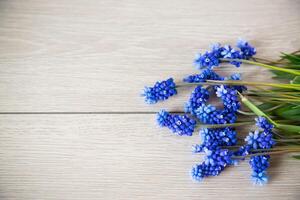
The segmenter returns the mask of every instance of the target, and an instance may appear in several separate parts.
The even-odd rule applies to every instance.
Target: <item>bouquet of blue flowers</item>
[[[252,171],[251,178],[254,184],[263,185],[268,182],[267,170],[270,160],[270,155],[275,154],[293,152],[300,152],[300,56],[299,51],[288,54],[283,54],[279,60],[273,61],[255,57],[256,49],[246,41],[239,39],[235,48],[229,45],[214,44],[209,51],[197,55],[194,61],[196,68],[200,70],[199,74],[195,74],[184,77],[182,84],[176,84],[173,78],[157,82],[151,87],[145,87],[142,94],[146,103],[151,104],[166,100],[177,94],[179,90],[185,87],[195,87],[185,105],[183,114],[161,110],[157,115],[157,123],[162,127],[166,127],[178,136],[192,136],[194,132],[198,131],[202,142],[193,146],[193,153],[204,153],[204,160],[192,168],[191,173],[193,180],[200,181],[206,177],[219,175],[227,166],[234,165],[243,160],[248,159]],[[215,67],[220,67],[223,63],[228,63],[236,67],[240,67],[244,64],[260,66],[271,70],[278,82],[273,83],[243,81],[240,74],[235,73],[225,78],[214,71]],[[256,124],[256,130],[251,130],[242,143],[238,140],[236,127]],[[222,108],[209,104],[209,100],[213,93],[222,101]],[[293,155],[295,159],[300,159],[299,155]]]

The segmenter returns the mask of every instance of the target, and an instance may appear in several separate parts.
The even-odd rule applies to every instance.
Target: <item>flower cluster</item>
[[[255,155],[255,151],[260,153],[261,149],[271,149],[275,144],[272,131],[273,126],[265,117],[257,117],[256,124],[259,129],[249,133],[245,140],[245,145],[241,146],[236,150],[233,150],[238,143],[236,129],[230,126],[237,121],[237,114],[241,106],[239,99],[239,95],[248,89],[243,85],[227,85],[217,84],[210,86],[212,82],[231,80],[236,81],[242,80],[240,74],[234,73],[228,77],[224,77],[215,72],[213,68],[220,65],[223,62],[228,62],[239,68],[244,59],[250,59],[256,54],[256,50],[247,42],[243,40],[239,40],[237,44],[237,50],[228,45],[222,46],[218,44],[213,45],[210,50],[202,54],[198,54],[194,62],[200,73],[187,76],[182,80],[190,85],[196,85],[196,86],[184,106],[184,114],[172,114],[162,109],[157,115],[157,122],[159,126],[168,128],[177,135],[184,136],[190,136],[196,131],[197,122],[202,124],[219,125],[219,126],[208,128],[200,128],[199,134],[202,142],[193,146],[193,153],[205,153],[204,160],[192,168],[191,174],[194,180],[200,181],[204,178],[210,176],[217,176],[228,166],[234,164],[243,159],[247,156],[251,156],[249,163],[252,169],[252,180],[257,184],[262,184],[267,182],[266,170],[269,165],[269,155]],[[176,86],[172,78],[165,81],[158,82],[152,87],[145,87],[143,94],[147,103],[153,104],[167,99],[177,93]],[[223,107],[219,108],[208,103],[212,93],[215,93],[218,98],[222,101]]]
[[[237,92],[237,90],[233,88],[227,87],[223,85],[217,87],[217,93],[216,91],[217,96],[221,98],[223,102],[224,106],[225,109],[229,111],[237,111],[240,107],[240,103],[238,99]]]
[[[268,179],[266,169],[268,169],[270,156],[268,155],[255,155],[255,153],[261,152],[258,150],[265,149],[271,149],[275,144],[273,137],[273,133],[272,131],[273,125],[264,117],[261,116],[255,119],[257,123],[256,124],[259,129],[255,130],[254,132],[250,132],[248,136],[245,139],[246,144],[233,154],[239,156],[251,155],[249,163],[252,169],[252,173],[251,177],[254,184],[262,185],[267,183]]]
[[[194,63],[197,69],[209,68],[213,68],[217,66],[221,63],[221,59],[229,59],[229,62],[237,67],[240,67],[242,61],[238,61],[234,59],[249,59],[254,55],[256,54],[256,49],[250,45],[247,41],[240,39],[237,43],[237,48],[238,46],[239,50],[233,48],[229,45],[222,46],[218,44],[213,45],[210,51],[207,51],[203,54],[197,54],[196,59],[195,57]]]
[[[248,136],[245,139],[245,140],[249,146],[253,149],[268,149],[272,148],[275,143],[276,142],[272,139],[273,135],[271,132],[264,132],[266,131],[261,132],[258,130],[253,131],[255,132],[250,132]]]
[[[146,103],[151,104],[157,103],[158,101],[162,101],[167,99],[172,96],[177,94],[176,86],[173,79],[174,78],[170,78],[164,81],[157,81],[153,87],[145,87],[144,90],[142,94],[143,97],[144,95],[145,101]]]
[[[189,100],[188,101],[185,105],[185,112],[188,112],[192,114],[195,114],[195,110],[199,107],[205,103],[206,103],[209,98],[209,91],[201,86],[202,85],[200,85],[196,87],[192,93]]]
[[[247,90],[247,87],[243,85],[238,85],[234,86],[230,86],[239,92],[242,93],[242,92]],[[239,73],[236,73],[232,74],[229,78],[229,80],[233,80],[236,81],[241,80],[241,75]]]
[[[249,59],[254,55],[256,54],[256,49],[253,47],[246,41],[242,39],[239,39],[237,43],[237,47],[240,48],[241,51],[240,55],[242,59]]]
[[[268,181],[268,177],[266,171],[266,170],[269,166],[269,162],[270,156],[268,155],[259,155],[257,156],[252,156],[250,159],[249,163],[252,169],[252,173],[251,178],[254,184],[257,185],[263,185],[267,183]]]
[[[223,110],[218,109],[214,106],[209,104],[209,105],[202,104],[195,112],[197,117],[202,123],[209,124],[223,124],[234,123],[236,120],[236,116],[234,112],[231,112],[225,109]]]
[[[233,162],[232,157],[233,153],[226,149],[224,149],[218,148],[213,151],[206,148],[204,150],[205,154],[204,161],[200,164],[195,165],[192,169],[191,171],[191,175],[193,179],[197,181],[201,181],[204,177],[212,176],[216,176],[220,174],[225,168],[227,165],[231,165]]]
[[[195,83],[206,82],[206,80],[224,80],[224,78],[219,75],[214,71],[210,69],[204,69],[200,74],[196,74],[190,75],[184,78],[183,81],[189,83]]]
[[[157,115],[157,120],[158,124],[162,127],[167,127],[174,133],[181,136],[181,135],[185,135],[190,136],[193,134],[195,128],[196,122],[196,121],[190,118],[186,115],[183,115],[171,114],[164,110],[161,110]]]
[[[224,127],[226,128],[213,128],[215,129],[209,128],[204,128],[200,129],[199,134],[201,138],[201,144],[194,145],[193,150],[194,153],[198,153],[203,152],[204,149],[214,150],[221,146],[231,146],[236,145],[237,141],[236,132],[234,128],[228,127]]]
[[[256,126],[262,129],[266,132],[271,132],[274,127],[274,125],[270,123],[269,122],[265,117],[262,117],[260,116],[255,119],[256,123]]]

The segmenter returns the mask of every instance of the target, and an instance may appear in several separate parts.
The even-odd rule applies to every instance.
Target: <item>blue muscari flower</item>
[[[195,60],[194,59],[194,64],[198,70],[199,69],[208,68],[212,69],[213,67],[218,66],[220,62],[219,57],[217,57],[214,51],[208,51],[203,54],[197,54]]]
[[[268,182],[268,178],[266,174],[266,170],[269,166],[269,162],[270,156],[268,155],[255,155],[255,153],[250,150],[257,149],[271,149],[275,144],[273,137],[272,129],[273,127],[264,117],[260,117],[256,119],[257,123],[257,126],[263,129],[263,131],[255,130],[255,132],[250,132],[248,136],[245,138],[246,144],[247,145],[242,146],[238,151],[234,152],[235,157],[236,156],[242,156],[249,155],[247,154],[253,155],[250,159],[249,163],[252,169],[252,173],[251,178],[254,184],[263,185]]]
[[[259,185],[263,185],[267,183],[268,182],[268,178],[266,174],[266,171],[270,164],[269,162],[270,156],[268,155],[259,155],[257,156],[252,156],[250,159],[249,163],[252,169],[252,173],[251,177],[254,184]]]
[[[229,150],[225,149],[218,148],[213,151],[209,150],[205,148],[204,151],[206,155],[205,156],[204,160],[205,161],[200,164],[195,165],[192,169],[191,174],[193,179],[197,181],[201,181],[204,177],[212,176],[216,176],[220,174],[225,168],[227,165],[231,165],[233,163],[232,158],[232,154]]]
[[[190,112],[191,114],[195,114],[195,110],[209,99],[209,94],[208,90],[204,88],[200,85],[195,88],[190,97],[188,102],[185,105],[185,112]]]
[[[226,127],[224,128],[218,128],[214,129],[210,128],[204,128],[200,129],[199,134],[201,138],[202,143],[200,144],[194,145],[193,153],[197,153],[202,152],[204,148],[211,150],[218,148],[220,146],[229,146],[236,145],[237,141],[236,132],[234,128],[230,127]]]
[[[143,92],[142,95],[143,97],[144,95],[145,101],[146,103],[151,104],[157,103],[158,101],[162,101],[168,99],[169,97],[177,94],[176,86],[172,77],[168,79],[163,81],[157,81],[153,87],[145,87]]]
[[[194,180],[200,182],[205,177],[212,176],[216,176],[220,174],[222,170],[222,168],[221,166],[217,166],[207,165],[205,163],[201,163],[194,166],[191,171],[191,175]]]
[[[247,90],[247,87],[243,85],[237,85],[235,86],[230,86],[233,88],[241,93],[242,93],[242,92]],[[235,73],[231,75],[229,79],[232,80],[241,80],[241,75],[239,73]]]
[[[157,117],[156,119],[159,126],[164,127],[169,125],[169,123],[170,113],[165,110],[160,110],[158,114],[157,112]]]
[[[240,48],[240,51],[233,48],[229,45],[225,45],[223,48],[220,44],[213,44],[211,50],[206,52],[203,54],[197,54],[197,55],[194,61],[194,64],[198,70],[199,69],[207,68],[211,69],[219,65],[221,61],[220,59],[222,58],[237,59],[248,59],[252,57],[256,52],[255,48],[250,45],[249,44],[249,43],[243,40],[238,40],[237,45],[238,48]],[[229,62],[239,68],[242,62],[238,61],[231,61]]]
[[[261,185],[259,186],[265,185],[268,181],[268,177],[266,172],[262,172],[258,173],[256,172],[252,172],[251,179],[254,185]]]
[[[223,80],[225,79],[217,74],[217,73],[210,69],[204,69],[200,74],[190,75],[184,78],[183,80],[184,82],[193,83],[202,82],[206,82],[206,80]]]
[[[224,49],[224,47],[222,47],[220,43],[215,43],[211,45],[211,53],[213,53],[215,57],[220,58],[222,57],[222,54],[221,54]]]
[[[221,54],[223,58],[236,59],[241,59],[241,52],[236,50],[229,45],[225,45],[222,52],[221,53]],[[229,62],[237,67],[240,67],[241,63],[242,62],[236,61],[231,61]]]
[[[258,172],[262,172],[266,170],[267,170],[267,167],[268,169],[270,163],[269,162],[270,156],[268,155],[258,155],[256,156],[252,156],[249,161],[249,163],[251,167],[253,170],[254,171]]]
[[[209,150],[208,148],[204,148],[205,155],[204,159],[204,163],[207,165],[218,166],[220,166],[224,168],[228,165],[232,164],[233,163],[232,156],[233,156],[232,152],[227,149],[221,149],[220,147],[213,150]]]
[[[233,112],[225,110],[221,110],[218,115],[218,119],[217,124],[221,124],[234,123],[236,122],[236,114]]]
[[[244,59],[248,59],[252,57],[252,56],[256,54],[256,49],[250,45],[247,41],[240,39],[239,39],[237,43],[237,47],[240,48],[241,52],[241,58]]]
[[[241,74],[239,73],[234,73],[230,75],[230,79],[233,80],[241,80]]]
[[[275,142],[273,138],[273,134],[269,132],[259,132],[259,130],[255,130],[255,132],[250,132],[248,136],[245,139],[245,141],[248,143],[246,144],[252,147],[250,148],[257,149],[268,149],[272,148],[275,144]]]
[[[272,131],[272,130],[274,127],[273,123],[272,125],[265,117],[258,116],[260,117],[255,118],[256,123],[256,127],[257,125],[260,129],[261,128],[266,132],[268,132]]]
[[[237,111],[240,107],[240,103],[238,99],[237,92],[235,89],[231,89],[230,87],[227,87],[223,85],[219,86],[216,86],[217,90],[216,92],[217,96],[221,98],[224,105],[224,108],[230,111],[234,111],[233,112]]]
[[[207,105],[203,104],[194,112],[196,112],[197,118],[199,118],[201,122],[208,124],[214,124],[214,119],[216,111],[216,107],[215,107],[211,105]]]
[[[167,127],[174,133],[181,136],[184,135],[191,136],[193,133],[195,128],[196,122],[196,121],[188,117],[187,115],[183,115],[171,114],[164,110],[161,110],[157,115],[157,120],[158,124],[162,127]]]
[[[245,156],[249,154],[250,154],[251,146],[249,145],[242,145],[244,146],[240,146],[239,149],[234,152],[234,155],[237,156]]]
[[[221,124],[234,123],[236,120],[236,116],[233,112],[225,110],[217,110],[215,106],[202,104],[195,112],[198,119],[202,122],[206,124]]]

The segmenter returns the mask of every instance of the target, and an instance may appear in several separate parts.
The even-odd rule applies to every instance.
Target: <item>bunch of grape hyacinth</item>
[[[248,89],[243,85],[224,85],[220,84],[210,85],[200,84],[212,80],[241,80],[241,75],[236,73],[224,78],[213,70],[217,67],[225,60],[236,67],[240,67],[243,60],[251,59],[256,53],[256,49],[247,42],[243,40],[239,40],[235,48],[229,45],[222,46],[219,44],[212,45],[211,49],[202,54],[198,54],[193,63],[200,72],[183,78],[183,82],[190,86],[196,86],[184,106],[184,114],[174,114],[162,109],[157,115],[157,123],[162,127],[166,127],[171,130],[174,134],[181,136],[192,136],[195,131],[199,132],[201,143],[193,146],[193,153],[202,153],[205,155],[203,160],[192,168],[191,175],[194,180],[200,181],[209,176],[217,176],[228,166],[236,164],[247,157],[251,157],[249,163],[252,171],[251,178],[255,184],[264,185],[268,180],[266,171],[269,165],[270,155],[254,155],[262,149],[269,149],[273,147],[275,143],[273,139],[272,126],[265,117],[259,117],[256,119],[257,130],[250,132],[245,139],[245,143],[236,150],[233,148],[238,144],[237,133],[234,127],[228,125],[237,122],[237,113],[241,106],[238,94],[243,92]],[[170,78],[165,81],[157,81],[153,87],[145,87],[142,96],[144,96],[146,103],[151,104],[163,101],[177,94],[178,85],[176,85],[173,79]],[[222,103],[222,109],[207,103],[214,92]],[[213,128],[201,127],[197,130],[197,124],[224,125],[219,128]]]

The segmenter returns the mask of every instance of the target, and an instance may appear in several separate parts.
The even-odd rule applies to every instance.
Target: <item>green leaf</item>
[[[283,79],[292,80],[297,76],[289,73],[288,73],[280,71],[275,70],[271,70],[271,71],[275,76],[272,78]]]
[[[257,107],[262,110],[266,110],[274,107],[276,105],[272,103],[263,103],[257,106]]]
[[[266,114],[254,104],[248,99],[240,93],[238,92],[239,95],[243,104],[247,106],[250,110],[256,114],[256,115],[265,117],[269,122],[276,126],[277,126],[277,123],[275,122]]]
[[[300,155],[293,155],[292,157],[296,159],[300,160]]]
[[[286,105],[284,106],[279,108],[275,110],[274,111],[273,113],[276,117],[277,116],[281,117],[285,119],[289,119],[297,121],[300,121],[300,106],[294,105]]]
[[[276,128],[283,130],[285,130],[289,132],[294,132],[299,134],[300,132],[300,126],[285,124],[279,124],[279,122],[276,126]]]
[[[286,64],[285,67],[291,69],[295,69],[300,70],[300,65],[298,64]]]
[[[298,65],[300,65],[300,55],[298,54],[289,54],[283,53],[282,52],[283,56],[281,56],[284,60],[288,61],[289,64],[294,66],[293,68]],[[288,67],[288,66],[289,65],[285,66]]]
[[[291,84],[300,84],[300,76],[295,76],[293,80],[292,79]]]
[[[282,58],[288,61],[290,62],[288,63],[295,64],[300,64],[300,55],[295,54],[291,54],[281,53],[283,54]]]

